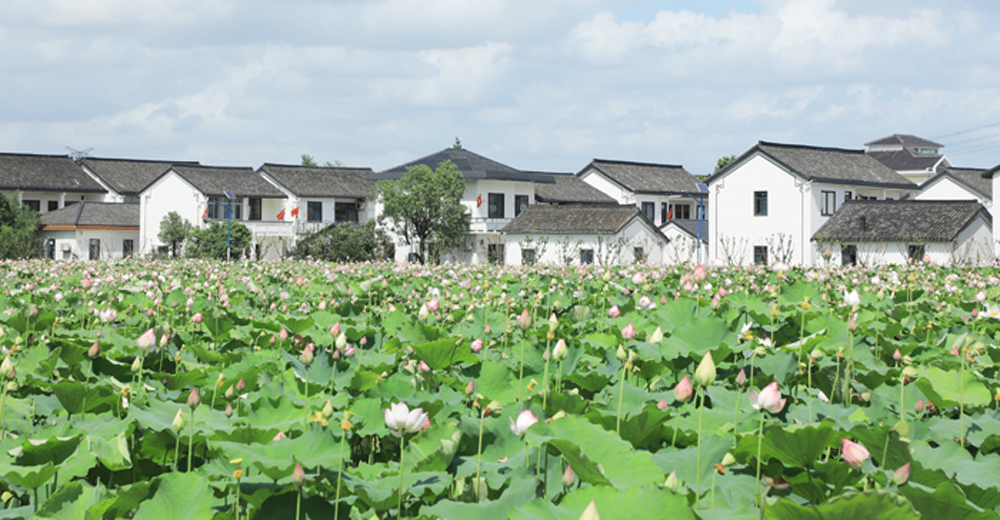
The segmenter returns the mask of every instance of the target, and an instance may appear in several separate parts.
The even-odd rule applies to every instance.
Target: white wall
[[[699,263],[698,257],[699,251],[697,247],[698,241],[696,237],[693,237],[676,226],[670,226],[660,229],[670,241],[664,248],[663,259],[663,263],[668,265],[681,264],[692,264]],[[709,261],[707,244],[703,243],[700,251],[701,257],[700,264]]]
[[[636,218],[617,235],[602,236],[599,241],[597,234],[556,234],[544,235],[532,234],[532,246],[536,251],[536,264],[564,265],[562,256],[565,251],[572,258],[568,265],[580,265],[580,250],[591,248],[594,252],[594,263],[598,264],[607,261],[613,264],[634,263],[634,247],[642,247],[646,257],[645,264],[658,265],[663,263],[665,243],[643,223]],[[522,250],[526,245],[527,234],[510,234],[506,236],[505,261],[507,265],[522,265]],[[623,245],[616,256],[608,256],[615,249],[610,245],[618,243],[621,238]],[[545,238],[549,240],[543,252],[539,240]]]
[[[62,209],[67,205],[82,201],[93,202],[100,202],[104,200],[104,194],[93,193],[58,192],[50,191],[19,191],[20,201],[35,200],[39,201],[39,209],[42,214],[48,213],[48,203],[52,201],[57,203],[58,209]],[[2,193],[8,197],[13,197],[17,190],[3,190]]]
[[[175,212],[196,227],[201,227],[201,216],[207,205],[207,198],[201,195],[199,191],[171,171],[160,178],[146,189],[140,196],[140,224],[141,234],[139,244],[137,244],[138,254],[144,256],[154,253],[160,245],[164,245],[157,236],[159,232],[162,219],[170,212]]]
[[[634,200],[631,193],[623,188],[592,168],[589,168],[580,175],[580,179],[614,199],[619,204],[632,204]]]
[[[930,184],[927,184],[921,187],[921,191],[916,195],[915,199],[920,200],[977,200],[989,210],[991,210],[992,204],[991,200],[970,191],[947,177],[943,177]]]
[[[68,230],[42,231],[40,235],[44,245],[50,238],[55,240],[55,250],[54,259],[59,261],[76,260],[89,261],[89,249],[90,239],[100,239],[100,260],[120,259],[123,255],[123,240],[128,239],[133,240],[135,254],[139,253],[139,231],[131,230],[101,230],[83,229],[81,230]]]
[[[991,265],[994,259],[992,249],[992,235],[990,226],[982,215],[962,230],[954,243],[944,242],[885,242],[844,244],[836,243],[829,245],[833,254],[830,261],[832,265],[838,266],[842,264],[842,245],[855,245],[857,249],[857,262],[867,266],[896,264],[901,265],[909,262],[909,245],[923,245],[933,264],[946,265],[961,263],[976,265]]]

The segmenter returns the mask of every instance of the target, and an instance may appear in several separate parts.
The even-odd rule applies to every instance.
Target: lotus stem
[[[402,508],[403,486],[404,464],[405,432],[401,434],[400,457],[400,467],[399,488],[397,504],[397,519],[401,519]]]
[[[760,476],[761,470],[762,446],[764,422],[765,418],[764,411],[761,410],[759,431],[758,438],[758,452],[756,466],[756,483],[755,496],[759,495],[760,485],[761,480]],[[763,496],[761,496],[762,507],[763,507]]]
[[[679,425],[681,417],[681,412],[678,406],[677,414],[674,431],[673,433],[671,446],[673,449],[676,445],[676,441],[677,435],[679,429]]]
[[[734,431],[734,441],[733,445],[734,449],[737,447],[738,441],[738,413],[739,413],[742,395],[742,387],[738,387],[738,396],[736,401],[736,405],[734,411],[733,423]]]
[[[334,518],[335,520],[339,518],[339,503],[341,490],[342,476],[344,465],[343,459],[344,455],[344,448],[347,432],[346,430],[342,430],[340,445],[340,459],[338,467],[337,486],[335,498],[335,513]]]
[[[545,413],[547,402],[547,398],[549,382],[549,366],[551,358],[553,354],[550,349],[552,341],[547,339],[545,352],[546,354],[544,373],[542,394],[543,396],[543,405],[542,409]]]
[[[8,392],[7,388],[7,383],[0,381],[3,386],[2,390],[2,394],[0,394],[0,440],[5,439],[6,437],[5,417],[6,405],[6,401]]]
[[[190,473],[192,464],[193,442],[194,428],[196,408],[191,407],[191,423],[190,427],[188,451],[187,462],[187,472]]]
[[[181,441],[180,438],[180,432],[178,432],[176,437],[175,444],[175,455],[173,463],[173,470],[177,472],[179,465],[179,446]]]
[[[964,351],[960,350],[959,355],[961,356],[960,373],[960,399],[959,403],[960,407],[960,438],[959,436],[960,446],[964,447],[964,434],[965,430],[964,425],[964,381],[965,359],[965,355]]]
[[[296,520],[299,520],[300,518],[301,501],[302,493],[300,489],[296,489],[297,500],[296,503],[296,511],[295,516]]]
[[[522,396],[523,382],[524,362],[523,364],[524,356],[524,343],[527,341],[522,337],[520,354],[519,371],[519,375],[518,396],[517,398],[518,402],[521,402]]]
[[[698,417],[698,438],[696,462],[696,487],[695,508],[699,508],[700,494],[701,466],[700,467],[702,442],[702,416],[704,400],[704,387],[699,392]]]
[[[626,364],[622,369],[622,376],[620,384],[620,390],[617,410],[616,425],[616,434],[620,435],[620,428],[622,409],[622,402],[624,393],[624,389],[625,379],[627,375],[627,361]]]
[[[485,413],[485,407],[481,412],[477,456],[477,466],[475,486],[476,500],[477,504],[479,502],[480,492],[479,493],[481,463],[482,443]]]

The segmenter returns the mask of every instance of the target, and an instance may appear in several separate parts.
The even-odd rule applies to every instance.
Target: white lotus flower
[[[849,293],[845,291],[844,296],[844,300],[845,304],[850,305],[860,305],[860,298],[857,290],[853,290]]]
[[[428,414],[423,411],[422,408],[417,408],[411,411],[405,403],[390,403],[390,409],[384,409],[386,426],[390,429],[392,434],[400,438],[403,433],[415,433],[420,431],[429,419]]]

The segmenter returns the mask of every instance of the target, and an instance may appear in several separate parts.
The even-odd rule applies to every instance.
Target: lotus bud
[[[421,320],[425,320],[429,317],[430,313],[428,308],[427,308],[426,304],[422,304],[419,310],[418,311],[418,319]]]
[[[346,334],[342,332],[337,338],[335,342],[335,345],[338,350],[343,350],[347,345],[347,341]]]
[[[315,347],[313,343],[308,343],[305,347],[302,353],[301,357],[301,361],[305,366],[310,367],[314,360],[314,355]]]
[[[178,432],[182,430],[185,423],[183,415],[183,411],[182,407],[179,407],[177,412],[171,424],[174,431]]]
[[[553,356],[557,361],[561,361],[565,360],[568,356],[568,348],[564,339],[560,338],[557,342],[553,350]]]
[[[736,463],[736,459],[735,458],[731,453],[727,452],[723,459],[721,464],[725,467],[728,467]]]
[[[909,462],[899,468],[893,473],[892,480],[899,486],[905,485],[908,481],[910,476],[911,470],[911,463]]]
[[[465,391],[466,395],[472,395],[475,391],[475,385],[474,380],[470,380],[467,384],[465,388]]]
[[[2,363],[0,363],[0,377],[5,379],[9,378],[12,379],[15,373],[15,368],[10,356],[11,355],[6,355]]]
[[[496,415],[502,414],[503,409],[503,405],[495,400],[491,401],[484,411],[485,415],[498,414]]]
[[[562,484],[564,487],[568,487],[572,485],[575,481],[575,476],[572,470],[571,466],[567,465],[566,471],[564,473],[562,477]]]
[[[687,375],[686,374],[674,389],[673,393],[676,401],[683,403],[689,400],[693,395],[693,387]]]
[[[100,351],[99,343],[96,340],[87,351],[87,356],[92,359],[96,358],[99,355]]]
[[[331,336],[336,337],[340,335],[341,331],[341,326],[339,321],[332,326],[331,326],[330,330]]]
[[[721,304],[721,300],[720,296],[717,294],[711,299],[710,304],[710,308],[713,310],[718,310]]]
[[[735,380],[737,385],[743,387],[747,382],[747,377],[744,369],[741,368]]]
[[[245,389],[245,382],[243,377],[241,377],[235,386],[236,393],[238,394],[242,394]]]
[[[201,402],[197,387],[194,387],[190,393],[187,400],[187,404],[190,408],[195,409],[199,406]]]
[[[716,367],[711,355],[711,351],[708,350],[696,370],[694,376],[695,381],[699,386],[704,387],[711,385],[714,381],[716,377]]]
[[[664,484],[665,487],[675,493],[678,492],[680,483],[676,474],[676,470],[673,470],[668,476]]]
[[[430,313],[435,313],[439,310],[440,306],[440,301],[436,299],[431,299],[426,303],[427,309]]]
[[[235,393],[235,391],[233,385],[230,385],[226,390],[224,394],[225,398],[230,400],[234,397]]]
[[[621,313],[620,310],[617,305],[613,305],[609,310],[608,313],[609,317],[614,318],[620,317]]]
[[[359,341],[359,343],[361,346],[365,346],[367,344],[368,340],[367,341],[367,336],[362,336]]]
[[[624,348],[623,348],[622,344],[619,344],[619,345],[616,352],[616,358],[620,361],[626,361],[628,358],[627,354]]]
[[[300,487],[304,484],[305,480],[305,475],[304,470],[300,462],[297,461],[294,469],[292,475],[292,482],[296,487]]]
[[[330,399],[328,399],[323,408],[322,413],[324,417],[329,419],[334,413],[334,408]]]
[[[136,356],[134,359],[133,363],[131,365],[131,370],[134,374],[135,373],[139,372],[142,366],[142,361],[140,357]]]
[[[159,346],[161,349],[166,347],[168,342],[169,338],[168,334],[163,334],[160,338],[159,342]]]
[[[482,350],[483,346],[483,340],[479,339],[476,339],[472,341],[470,345],[470,349],[474,352],[478,352]]]
[[[490,324],[486,324],[484,328],[484,333],[488,335],[491,333],[491,328]]]
[[[224,413],[225,413],[226,417],[229,418],[233,415],[234,411],[231,403],[227,403],[227,405]]]
[[[621,332],[622,338],[627,340],[630,339],[635,339],[637,333],[635,328],[633,324],[629,323]]]
[[[284,341],[288,339],[289,335],[288,330],[284,327],[282,327],[279,331],[278,338],[280,341]]]
[[[661,398],[661,400],[657,402],[657,407],[660,411],[664,411],[665,412],[668,408],[669,406],[665,399],[666,398]]]
[[[591,500],[591,501],[578,520],[599,520],[600,518],[596,506],[595,498]]]
[[[529,328],[531,324],[531,317],[526,308],[525,308],[516,320],[517,326],[523,330],[525,330]]]
[[[156,336],[154,330],[151,328],[144,332],[137,341],[137,345],[140,349],[145,350],[149,350],[156,345]]]
[[[853,442],[845,438],[842,441],[842,454],[846,462],[850,465],[856,468],[860,468],[864,462],[870,455],[869,451],[859,444]]]
[[[657,327],[653,334],[649,336],[648,341],[655,344],[660,343],[664,338],[662,329],[661,327]]]
[[[548,321],[549,331],[553,332],[558,328],[559,322],[557,318],[555,313],[552,313]]]

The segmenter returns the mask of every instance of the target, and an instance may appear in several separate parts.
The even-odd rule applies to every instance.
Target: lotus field
[[[2,348],[0,518],[113,519],[316,518],[537,519],[620,518],[995,519],[1000,505],[999,283],[993,271],[926,266],[844,270],[764,268],[407,266],[380,264],[141,262],[76,264],[0,263]]]

